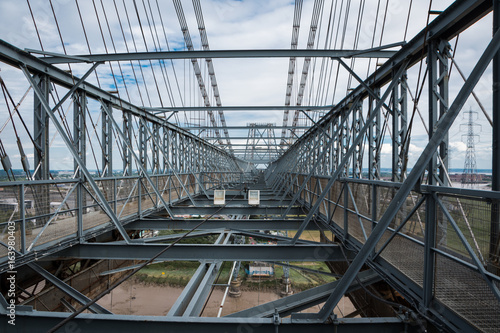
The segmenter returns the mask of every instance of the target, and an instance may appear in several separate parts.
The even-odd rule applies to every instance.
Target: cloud
[[[136,10],[131,0],[104,3],[87,1],[52,0],[66,51],[71,54],[137,51],[167,50],[166,37],[172,50],[184,50],[184,40],[175,10],[171,2],[158,1],[151,1],[151,9],[138,1]],[[268,1],[263,0],[253,1],[209,0],[202,2],[203,17],[211,50],[290,48],[294,7],[293,1],[286,0]],[[199,106],[203,104],[190,61],[143,61],[125,62],[100,65],[97,70],[99,82],[93,73],[88,80],[106,90],[118,90],[120,97],[138,105],[155,106]],[[327,0],[318,24],[315,47],[344,48],[364,48],[401,41],[404,37],[409,1],[393,0],[386,10],[384,3],[377,9],[377,3],[366,1],[362,9],[358,0],[350,2],[349,8],[336,2]],[[222,105],[284,105],[290,59],[213,59]],[[327,104],[339,102],[350,87],[356,86],[357,82],[343,69],[338,70],[338,64],[328,59],[312,60],[302,104]],[[13,0],[0,1],[0,34],[2,38],[20,48],[41,49],[27,3]],[[456,62],[467,77],[491,37],[491,17],[488,16],[461,34],[454,54]],[[419,64],[408,70],[408,85],[413,95],[417,97],[417,88],[424,87],[418,105],[424,121],[415,113],[409,156],[410,164],[415,162],[428,140],[424,127],[428,120],[428,87],[418,82]],[[50,5],[44,0],[29,0],[45,51],[64,53]],[[278,111],[261,112],[225,112],[226,124],[236,126],[254,122],[282,124],[284,112]],[[20,71],[0,63],[1,73],[17,103],[29,86]],[[410,13],[406,41],[410,39],[424,27],[427,19],[427,5],[413,3]],[[491,128],[481,113],[478,121],[483,125],[482,140],[477,150],[481,165],[491,165]],[[304,0],[297,48],[306,48],[308,40],[314,0]],[[201,49],[201,42],[192,2],[182,1],[187,23],[195,49]],[[491,115],[491,67],[475,89],[487,112]],[[362,79],[377,66],[377,60],[347,60]],[[450,132],[450,150],[462,153],[463,144],[458,140],[461,118],[457,120]],[[33,128],[32,112],[33,97],[31,92],[20,109],[29,129]],[[451,73],[449,103],[457,96],[463,82],[455,68]],[[304,61],[297,58],[291,101],[295,105]],[[191,113],[178,116],[180,126],[190,122],[208,124],[210,120]],[[205,60],[199,60],[204,82],[210,95],[211,105],[215,105]],[[68,153],[66,146],[58,138],[50,155],[56,160]],[[89,101],[88,107],[94,123],[98,120],[100,109],[98,102]],[[88,70],[90,64],[72,64],[71,68],[73,75],[80,76]],[[386,139],[381,151],[385,160],[392,155],[392,148]],[[433,10],[444,10],[453,1],[445,0],[433,3]],[[0,135],[3,142],[14,134],[10,124]],[[4,104],[0,101],[0,125],[5,122]],[[248,130],[232,130],[231,134],[246,137]],[[476,102],[470,98],[467,105],[480,112]],[[6,145],[10,155],[16,154],[16,145]],[[24,129],[20,134],[27,147],[30,143]],[[72,130],[72,112],[68,111],[68,127]],[[114,166],[121,166],[120,155],[117,151]],[[409,101],[408,118],[412,118],[413,104]],[[363,17],[357,30],[357,15],[362,12]],[[63,105],[65,111],[71,110],[71,101]],[[77,8],[77,2],[82,16],[84,30]],[[59,97],[65,93],[64,89],[58,88]],[[452,163],[462,164],[453,155]],[[359,39],[355,41],[354,34],[359,30]],[[68,70],[68,65],[58,65],[61,69]],[[281,136],[281,130],[275,130],[275,136]],[[95,150],[99,153],[98,143],[94,141]],[[121,124],[120,115],[116,112],[117,121]],[[348,9],[350,14],[347,20],[344,15]],[[455,48],[454,39],[450,44]]]

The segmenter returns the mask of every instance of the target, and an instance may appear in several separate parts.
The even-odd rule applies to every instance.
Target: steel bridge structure
[[[50,331],[65,332],[153,331],[194,332],[300,332],[424,332],[500,332],[500,0],[459,0],[441,12],[408,41],[364,49],[324,48],[314,47],[317,18],[312,20],[307,49],[297,49],[297,37],[292,37],[292,49],[210,50],[199,1],[194,3],[203,49],[193,47],[180,1],[174,1],[186,45],[185,49],[133,51],[74,54],[22,48],[0,39],[0,66],[15,71],[33,104],[21,107],[10,97],[8,80],[1,80],[6,103],[1,105],[2,122],[8,117],[7,126],[18,125],[15,138],[0,134],[4,146],[18,147],[24,177],[14,172],[12,154],[2,147],[0,155],[8,180],[0,182],[2,213],[0,223],[0,332]],[[295,268],[294,262],[325,262],[338,280],[222,317],[201,316],[223,262],[263,261]],[[297,95],[287,96],[285,105],[222,106],[213,64],[218,59],[249,59],[289,58],[291,69],[299,59],[305,59]],[[195,261],[200,265],[166,316],[117,315],[96,302],[147,264],[160,261]],[[110,66],[111,70],[136,62],[136,74],[150,66],[166,72],[168,62],[180,60],[191,66],[202,101],[198,107],[135,104],[123,95],[90,81],[100,67]],[[479,89],[489,91],[491,110],[483,110],[491,127],[491,188],[475,189],[452,186],[450,175],[450,129],[469,99],[477,98],[478,84],[487,75],[490,81]],[[328,59],[347,72],[354,83],[336,103],[301,105],[311,60]],[[452,41],[486,17],[493,21],[492,34],[475,36],[488,44],[461,79],[456,72]],[[57,135],[74,167],[66,178],[54,177],[52,136]],[[284,125],[255,120],[261,112],[284,111]],[[250,112],[256,116],[245,125],[232,124],[224,112]],[[380,61],[366,77],[355,70],[352,62],[359,59]],[[208,115],[203,122],[174,123],[175,116],[191,112]],[[357,311],[341,317],[335,310],[343,296],[349,298]],[[419,130],[426,142],[416,154],[411,152],[410,137]],[[214,244],[184,244],[178,240],[215,235]],[[269,244],[250,245],[235,241],[240,236],[269,240]],[[260,205],[248,205],[247,190],[260,190]],[[416,77],[426,98],[426,105],[411,91]],[[152,230],[174,230],[182,232],[161,236],[145,237]],[[216,190],[225,190],[225,204],[213,204]],[[382,149],[390,158],[389,172],[382,170]],[[89,273],[84,284],[77,274],[94,269],[103,275]],[[287,92],[294,83],[295,72],[288,71]],[[303,237],[309,230],[321,235],[317,241]],[[206,83],[200,64],[209,68]],[[426,125],[417,126],[419,115]],[[296,14],[303,1],[296,1]]]

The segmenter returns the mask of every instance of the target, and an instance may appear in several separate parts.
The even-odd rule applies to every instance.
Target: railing
[[[430,290],[432,296],[442,304],[481,330],[495,332],[500,331],[500,304],[498,292],[500,285],[500,259],[495,237],[491,237],[492,227],[492,217],[499,213],[500,194],[496,192],[433,186],[423,186],[417,191],[411,192],[389,228],[377,245],[371,261],[376,262],[379,257],[403,274],[421,288],[420,293],[423,300],[425,290]],[[398,190],[400,183],[344,178],[335,183],[319,208],[318,217],[335,233],[336,237],[350,246],[360,248],[366,240]],[[312,177],[300,195],[303,205],[312,207],[323,190],[330,177]],[[297,193],[307,175],[298,175],[295,184],[291,184],[293,193]],[[430,276],[432,280],[426,280],[424,276]]]
[[[2,200],[0,204],[0,264],[7,262],[9,240],[18,253],[17,262],[21,262],[19,255],[32,255],[35,251],[40,253],[58,244],[78,241],[96,233],[114,228],[110,218],[102,208],[93,190],[88,183],[75,180],[50,180],[46,181],[0,182],[0,189]],[[242,174],[237,172],[216,172],[212,173],[149,175],[157,190],[143,177],[134,176],[106,178],[94,178],[96,184],[119,221],[124,224],[138,218],[163,209],[163,201],[170,205],[194,195],[203,194],[205,190],[224,187],[229,187],[241,182]],[[158,197],[157,192],[161,194],[162,200]]]

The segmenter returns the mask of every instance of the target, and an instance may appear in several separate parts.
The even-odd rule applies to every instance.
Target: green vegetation
[[[488,257],[490,239],[491,217],[491,203],[481,200],[460,198],[460,203],[463,210],[463,214],[456,199],[449,198],[446,200],[448,210],[467,240],[473,247],[476,250],[473,239],[463,215],[464,212],[468,223],[484,257]],[[447,224],[447,247],[468,256],[468,253],[455,231],[449,222]],[[448,222],[445,216],[442,217]]]
[[[178,261],[174,262],[167,262],[152,264],[141,270],[135,275],[140,282],[183,287],[187,284],[199,266],[199,263],[195,261]],[[278,291],[282,289],[281,282],[283,274],[283,267],[278,265],[274,265],[274,277],[266,278],[250,278],[246,275],[245,270],[251,262],[242,262],[239,275],[242,280],[242,289],[253,290],[259,290]],[[335,278],[327,275],[304,271],[299,269],[290,268],[290,278],[293,290],[298,291],[305,290],[316,286],[335,281]],[[217,284],[227,284],[233,264],[232,262],[225,262],[222,266],[214,283]],[[190,238],[185,239],[180,242],[182,244],[213,244],[219,235],[211,235],[202,237]],[[295,262],[291,265],[300,266],[308,269],[326,272],[330,272],[324,262]],[[319,241],[320,236],[319,231],[305,231],[301,238],[315,241]],[[159,236],[179,234],[185,233],[185,231],[177,230],[164,230],[159,232]],[[262,241],[267,243],[268,239],[253,239],[258,242]],[[289,237],[293,237],[295,232],[288,232]]]
[[[191,277],[199,266],[199,262],[183,261],[167,262],[152,264],[141,270],[136,275],[136,279],[142,282],[162,285],[177,286],[183,287],[187,285]],[[270,278],[252,279],[248,278],[243,268],[250,262],[243,262],[238,275],[242,278],[242,288],[249,290],[265,290],[270,291],[274,290],[279,291],[281,287],[281,279],[283,275],[283,267],[275,265],[275,276]],[[335,281],[334,277],[322,274],[313,273],[290,268],[290,276],[293,290],[298,291],[305,290],[323,284]],[[228,282],[232,267],[232,262],[225,262],[214,284],[225,284]],[[311,269],[328,272],[328,270],[325,263],[307,263],[297,262],[292,264],[296,266],[302,266]]]

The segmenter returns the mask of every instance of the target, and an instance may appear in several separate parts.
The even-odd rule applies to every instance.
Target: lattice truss
[[[399,329],[411,322],[421,329],[431,325],[448,331],[469,330],[500,331],[500,149],[499,111],[500,60],[500,6],[497,1],[458,1],[443,11],[431,3],[423,12],[410,1],[402,7],[387,2],[299,0],[287,8],[292,29],[290,46],[280,50],[210,50],[201,1],[111,1],[41,2],[30,0],[25,8],[30,29],[40,45],[27,48],[0,40],[0,116],[0,156],[2,164],[0,238],[0,273],[9,270],[9,253],[16,252],[16,267],[26,266],[73,300],[60,302],[75,316],[87,309],[93,313],[75,318],[78,323],[91,318],[90,326],[117,324],[109,311],[57,277],[62,268],[51,272],[35,262],[40,258],[58,258],[141,261],[125,269],[133,271],[156,260],[200,260],[200,267],[191,281],[186,295],[192,296],[187,307],[181,297],[166,318],[147,321],[131,317],[130,325],[181,325],[189,331],[199,324],[216,324],[227,330],[252,327],[292,330],[305,323],[321,330],[326,325],[360,325],[361,329]],[[289,269],[294,261],[326,261],[337,281],[219,319],[201,317],[206,299],[224,262],[234,262],[232,273],[241,261],[272,261]],[[222,85],[217,82],[214,63],[219,58],[283,58],[287,66],[284,105],[225,107],[221,100]],[[455,120],[467,103],[473,105],[486,135],[476,147],[492,165],[491,186],[473,190],[458,187],[450,166],[467,158],[466,151],[455,139],[460,127]],[[186,237],[217,235],[215,243],[182,247],[137,240],[154,227],[154,220],[168,229],[191,230],[159,239],[170,244]],[[340,323],[333,314],[344,294],[358,301],[356,314],[371,318],[372,322],[347,317]],[[72,318],[66,314],[46,317],[21,307],[18,313],[32,328],[41,317],[50,328]],[[376,319],[352,293],[360,290],[385,306],[384,318]],[[251,115],[242,122],[229,111],[272,111],[272,121]],[[251,248],[235,235],[261,238],[277,243]],[[260,206],[248,205],[249,186],[262,191]],[[475,40],[476,58],[461,49],[461,41]],[[215,190],[225,190],[227,202],[214,206]],[[36,294],[37,286],[17,296],[23,304]],[[304,239],[307,229],[319,232],[322,241]],[[299,34],[304,17],[310,18],[308,35]],[[383,294],[370,285],[383,280],[387,284]],[[412,31],[412,22],[421,11],[419,31]],[[305,314],[298,311],[319,304],[322,309]],[[207,220],[218,227],[195,230]],[[202,217],[200,224],[179,215]],[[482,34],[485,25],[490,31],[493,20],[493,36]],[[7,300],[0,298],[1,311],[6,311]],[[14,248],[9,248],[10,237],[15,237]],[[294,230],[292,238],[281,230]]]

